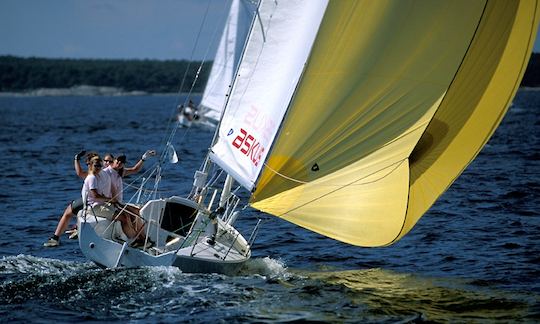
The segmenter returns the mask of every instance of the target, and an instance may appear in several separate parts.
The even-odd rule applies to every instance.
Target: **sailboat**
[[[234,74],[237,68],[253,16],[253,5],[245,0],[233,0],[230,7],[226,23],[221,36],[219,44],[205,88],[200,103],[196,108],[193,102],[191,102],[182,107],[178,115],[178,121],[180,125],[184,127],[199,126],[203,128],[214,129],[218,123],[225,104],[227,94],[234,78]]]
[[[157,242],[152,251],[130,249],[103,237],[91,217],[82,222],[81,247],[86,256],[104,266],[159,265],[177,265],[184,271],[232,273],[249,259],[254,238],[259,228],[258,223],[247,240],[234,229],[243,208],[254,208],[330,238],[360,247],[377,247],[390,245],[405,236],[482,149],[503,118],[518,88],[531,52],[540,16],[537,0],[369,1],[283,1],[261,0],[223,113],[202,168],[195,172],[193,189],[189,196],[150,200],[140,210],[147,225],[148,236]],[[189,225],[171,234],[170,221]],[[237,190],[245,190],[250,197],[243,206]],[[178,238],[172,250],[165,247]]]

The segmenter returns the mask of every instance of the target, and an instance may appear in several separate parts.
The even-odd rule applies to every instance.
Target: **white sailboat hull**
[[[86,257],[100,266],[106,268],[152,266],[175,266],[184,272],[197,273],[217,273],[231,275],[238,273],[244,263],[249,259],[251,254],[249,246],[241,234],[231,226],[219,220],[216,238],[213,244],[209,243],[210,236],[214,231],[214,226],[201,211],[197,211],[197,216],[191,225],[191,230],[184,236],[167,230],[166,222],[170,222],[171,217],[163,214],[173,205],[178,210],[188,210],[197,206],[194,202],[178,197],[150,201],[141,210],[141,215],[146,222],[146,236],[155,243],[151,248],[137,248],[129,245],[129,241],[122,231],[119,222],[112,223],[108,220],[82,211],[78,214],[79,238],[79,243],[81,250]],[[186,215],[172,215],[180,218]]]

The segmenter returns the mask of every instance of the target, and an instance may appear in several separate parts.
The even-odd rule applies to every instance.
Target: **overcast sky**
[[[212,59],[219,40],[219,33],[214,38],[216,28],[223,25],[230,1],[222,0],[47,0],[0,0],[0,55],[30,56],[54,58],[64,58],[161,59]],[[208,14],[197,47],[195,41],[208,7]],[[540,53],[540,39],[537,38],[534,50]]]

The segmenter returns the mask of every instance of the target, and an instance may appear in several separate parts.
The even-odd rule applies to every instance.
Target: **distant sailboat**
[[[253,5],[243,0],[233,0],[231,4],[228,16],[212,66],[199,106],[187,105],[178,116],[180,124],[185,127],[196,126],[205,126],[211,128],[215,128],[219,121],[236,71],[253,17]]]
[[[247,241],[231,229],[240,216],[240,200],[234,182],[249,191],[250,206],[336,240],[359,246],[374,247],[392,244],[409,232],[421,217],[476,156],[500,123],[518,88],[532,49],[540,15],[537,0],[507,1],[499,0],[405,1],[283,1],[261,0],[226,107],[209,152],[201,169],[196,172],[193,190],[187,199],[174,198],[176,218],[184,218],[180,205],[184,204],[197,213],[194,230],[178,233],[179,238],[198,251],[204,247],[209,259],[202,261],[184,254],[180,266],[186,271],[218,271],[216,264],[227,266],[225,252],[229,245],[238,264],[249,259],[252,240],[258,228]],[[138,254],[120,254],[117,264],[160,264],[156,259],[169,253],[158,246],[143,258]],[[147,222],[160,218],[150,214],[162,212],[154,199],[155,211],[144,217]],[[218,233],[212,237],[219,245],[206,244],[210,233]],[[220,229],[203,228],[216,219]],[[219,196],[216,183],[221,183],[223,188]]]

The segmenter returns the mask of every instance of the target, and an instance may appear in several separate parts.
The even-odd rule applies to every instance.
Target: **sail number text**
[[[256,167],[259,163],[265,150],[265,149],[255,137],[250,134],[242,128],[240,130],[240,134],[233,140],[232,145],[249,158]]]

